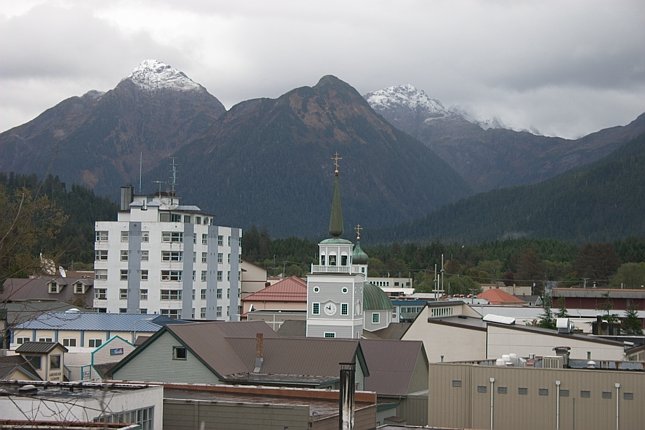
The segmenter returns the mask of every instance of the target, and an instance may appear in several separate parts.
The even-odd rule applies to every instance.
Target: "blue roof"
[[[156,332],[166,323],[165,318],[162,318],[158,315],[134,314],[90,313],[78,313],[53,312],[43,314],[32,320],[23,323],[16,326],[16,329],[72,330],[101,331],[116,331]],[[156,321],[159,317],[160,321]]]

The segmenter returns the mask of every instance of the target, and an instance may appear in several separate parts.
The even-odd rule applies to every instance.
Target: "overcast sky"
[[[645,110],[645,1],[641,0],[496,0],[482,1],[378,0],[126,0],[120,1],[100,0],[0,0],[0,132],[24,123],[63,100],[94,89],[104,91],[113,88],[145,58],[159,59],[182,71],[229,107],[241,101],[259,97],[276,97],[296,87],[315,85],[322,75],[333,74],[356,88],[361,94],[388,86],[410,83],[448,106],[458,106],[481,119],[496,117],[516,129],[536,128],[543,134],[576,137],[610,126],[627,124]]]

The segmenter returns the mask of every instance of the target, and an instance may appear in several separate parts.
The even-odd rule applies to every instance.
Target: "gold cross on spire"
[[[357,225],[356,225],[355,229],[357,241],[360,240],[360,233],[362,229],[363,231],[363,227],[359,226],[361,225],[359,224]]]
[[[339,174],[339,161],[343,158],[339,156],[338,152],[336,152],[332,158],[330,159],[334,161],[335,170],[334,173],[337,177]]]

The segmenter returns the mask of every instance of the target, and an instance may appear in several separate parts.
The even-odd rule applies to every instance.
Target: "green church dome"
[[[364,309],[367,311],[390,310],[393,308],[392,304],[389,299],[386,293],[380,288],[370,283],[366,283],[364,287],[363,293]]]
[[[360,245],[360,242],[358,242],[355,247],[353,253],[353,264],[359,264],[363,265],[368,263],[368,256],[362,249]]]

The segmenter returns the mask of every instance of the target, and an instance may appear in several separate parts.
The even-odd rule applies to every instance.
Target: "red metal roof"
[[[278,302],[299,302],[306,303],[307,299],[307,287],[306,282],[296,276],[292,276],[265,288],[242,299],[243,302],[267,302],[271,301]]]
[[[487,300],[491,304],[501,305],[508,304],[524,304],[524,301],[500,289],[490,289],[481,293],[476,297]]]

